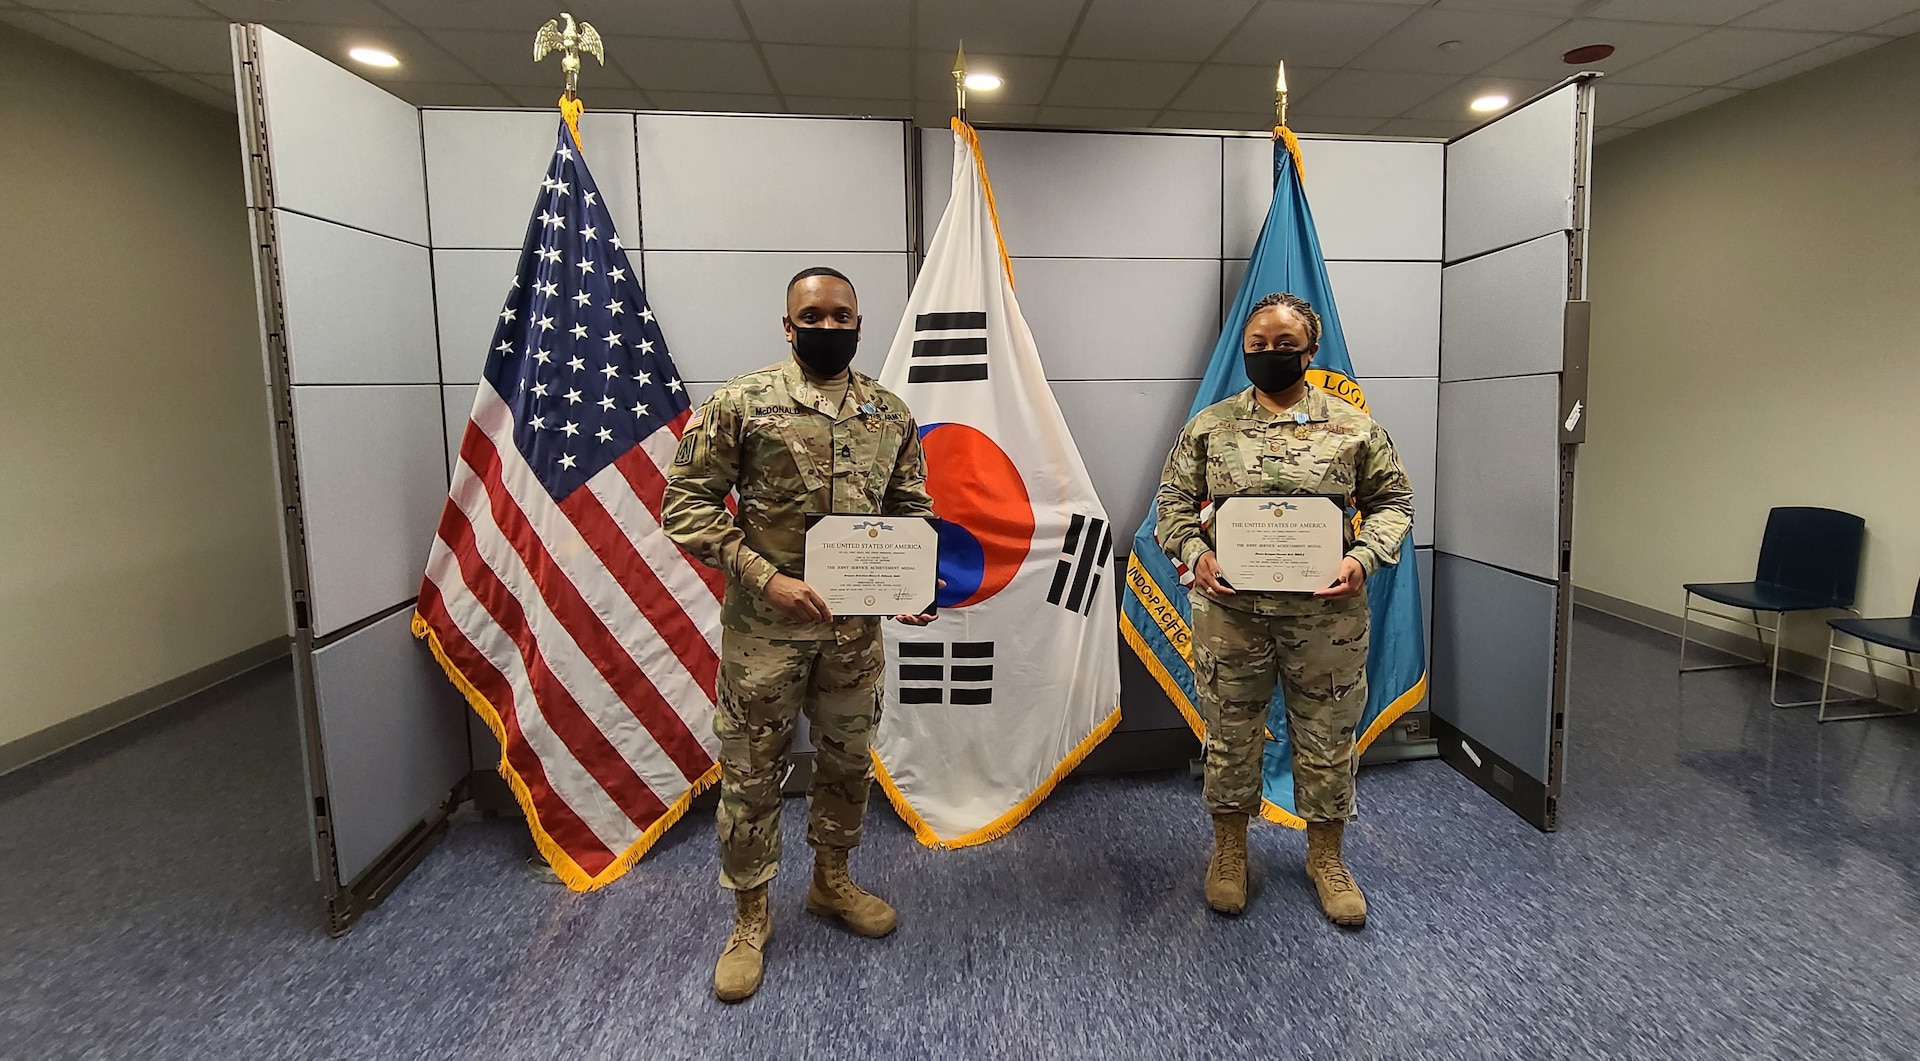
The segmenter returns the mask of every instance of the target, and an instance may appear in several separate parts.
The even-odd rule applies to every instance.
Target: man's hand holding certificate
[[[825,602],[834,616],[873,615],[916,615],[932,608],[936,591],[938,536],[932,521],[927,518],[871,515],[811,515],[806,535],[804,580]]]
[[[1333,583],[1340,575],[1344,548],[1344,512],[1337,500],[1323,495],[1235,496],[1216,501],[1213,532],[1217,562],[1223,579],[1236,591],[1317,592]]]

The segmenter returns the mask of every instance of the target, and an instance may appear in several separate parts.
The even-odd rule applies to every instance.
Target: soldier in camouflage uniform
[[[858,844],[872,775],[869,744],[879,718],[884,649],[877,616],[835,617],[802,578],[807,513],[933,515],[917,426],[903,401],[849,366],[859,335],[856,295],[844,275],[819,267],[801,272],[789,285],[784,329],[794,354],[788,361],[730,380],[691,415],[669,470],[663,510],[663,528],[673,540],[726,575],[716,727],[721,744],[720,884],[736,894],[736,924],[715,970],[716,995],[737,1002],[758,989],[771,925],[766,891],[780,858],[780,790],[799,714],[806,713],[816,754],[809,796],[809,843],[815,851],[814,872],[805,907],[817,915],[838,918],[861,936],[886,936],[897,922],[893,909],[847,876],[848,851]],[[738,516],[725,505],[730,491],[738,491]],[[898,616],[904,623],[923,624],[924,616]]]
[[[1364,412],[1316,387],[1303,376],[1320,337],[1320,321],[1306,301],[1283,293],[1258,301],[1242,335],[1250,389],[1202,410],[1185,426],[1166,462],[1157,496],[1157,538],[1167,553],[1192,571],[1192,668],[1206,726],[1204,800],[1214,820],[1215,840],[1204,891],[1216,911],[1237,915],[1246,905],[1247,821],[1260,810],[1265,729],[1276,679],[1284,684],[1298,814],[1308,822],[1307,873],[1330,920],[1348,927],[1365,924],[1365,900],[1341,858],[1343,825],[1354,815],[1355,730],[1367,701],[1368,614],[1364,580],[1383,563],[1394,563],[1413,519],[1412,490],[1388,435]],[[1225,495],[1327,494],[1350,498],[1362,517],[1356,534],[1350,523],[1338,581],[1312,594],[1237,590],[1223,581],[1201,507]]]

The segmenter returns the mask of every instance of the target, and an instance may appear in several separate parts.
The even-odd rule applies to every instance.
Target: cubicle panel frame
[[[1534,574],[1494,556],[1471,557],[1449,551],[1444,527],[1436,539],[1436,564],[1478,565],[1488,587],[1500,580],[1519,580],[1552,590],[1552,638],[1543,661],[1550,674],[1542,704],[1462,704],[1460,697],[1500,694],[1453,672],[1464,658],[1492,658],[1472,645],[1460,652],[1442,651],[1473,632],[1467,628],[1435,631],[1433,730],[1443,759],[1537,828],[1549,832],[1557,829],[1564,774],[1573,591],[1572,559],[1577,451],[1584,438],[1587,367],[1587,283],[1593,106],[1597,73],[1578,74],[1526,101],[1496,122],[1546,101],[1547,105],[1521,119],[1536,124],[1542,114],[1564,113],[1571,117],[1571,158],[1566,159],[1568,191],[1565,228],[1558,227],[1558,208],[1548,205],[1535,212],[1555,225],[1549,231],[1528,233],[1501,227],[1497,238],[1462,239],[1449,215],[1447,267],[1512,250],[1549,235],[1563,238],[1566,256],[1564,304],[1558,314],[1558,328],[1535,328],[1553,335],[1559,354],[1550,372],[1533,365],[1516,377],[1455,377],[1448,372],[1443,348],[1442,386],[1473,386],[1487,382],[1552,375],[1551,398],[1555,403],[1553,507],[1552,570]],[[1544,777],[1533,777],[1527,765],[1503,757],[1491,745],[1514,749],[1507,733],[1468,733],[1464,727],[1499,725],[1535,709],[1544,715],[1521,728],[1545,733]],[[1442,599],[1433,607],[1437,626],[1445,622],[1455,602]],[[1451,576],[1435,580],[1434,592],[1444,597],[1459,581]],[[1552,160],[1529,159],[1541,171],[1551,168]],[[1450,142],[1449,147],[1487,128],[1482,127]],[[1449,181],[1464,176],[1449,166]]]
[[[448,714],[446,702],[418,705],[420,714],[399,721],[431,743],[435,725],[450,742],[425,769],[390,779],[411,791],[424,785],[433,790],[409,802],[428,804],[416,821],[410,811],[382,808],[385,821],[372,823],[379,836],[365,835],[362,822],[342,820],[337,811],[327,749],[328,722],[315,653],[350,644],[369,646],[389,633],[411,601],[396,601],[367,612],[336,615],[321,630],[316,597],[319,580],[309,533],[310,491],[306,490],[298,433],[297,387],[330,388],[339,381],[302,383],[299,358],[290,348],[284,239],[279,229],[283,204],[279,202],[263,50],[310,55],[262,26],[235,24],[230,32],[261,345],[275,450],[277,496],[281,506],[283,574],[292,636],[295,706],[300,728],[314,875],[322,887],[329,934],[341,936],[361,914],[380,903],[445,833],[453,809],[464,799],[465,779],[471,767],[466,750],[465,713]],[[430,245],[423,180],[417,229],[409,216],[367,218],[331,210],[307,215],[319,221],[379,237],[401,240],[425,251]],[[437,359],[430,378],[375,384],[440,392]],[[410,639],[396,658],[405,666],[418,664]],[[405,230],[399,235],[354,223],[377,223]],[[431,305],[421,309],[431,323]]]

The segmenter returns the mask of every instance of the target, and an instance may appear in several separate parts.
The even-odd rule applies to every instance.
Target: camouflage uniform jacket
[[[727,576],[722,622],[727,629],[771,639],[851,641],[877,625],[875,617],[851,617],[820,623],[795,621],[763,598],[764,588],[776,573],[802,578],[807,513],[934,515],[917,425],[903,400],[855,370],[844,404],[840,385],[818,388],[790,360],[734,378],[710,397],[689,420],[670,467],[663,502],[662,527],[674,541]],[[738,517],[727,509],[726,497],[738,490]]]
[[[1348,497],[1363,517],[1357,532],[1348,523],[1345,550],[1371,576],[1382,563],[1394,563],[1413,520],[1412,488],[1388,435],[1366,413],[1310,384],[1303,399],[1279,416],[1259,405],[1251,388],[1202,410],[1185,426],[1167,459],[1158,490],[1156,536],[1165,553],[1191,568],[1201,555],[1213,548],[1209,527],[1201,523],[1200,508],[1213,499],[1235,494],[1321,493]],[[1305,594],[1244,592],[1214,599],[1224,607],[1270,615],[1313,614],[1339,604]]]

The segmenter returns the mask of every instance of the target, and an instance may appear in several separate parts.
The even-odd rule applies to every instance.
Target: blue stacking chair
[[[1816,507],[1777,507],[1769,512],[1754,580],[1748,582],[1686,584],[1680,651],[1681,673],[1757,665],[1770,666],[1769,699],[1775,708],[1819,705],[1825,698],[1782,703],[1777,694],[1782,629],[1789,614],[1835,609],[1853,611],[1864,533],[1864,519],[1848,513]],[[1762,648],[1767,648],[1767,634],[1772,634],[1771,659],[1742,658],[1738,663],[1685,666],[1689,619],[1695,613],[1725,620],[1753,629]],[[1693,604],[1695,596],[1721,605],[1751,612],[1751,621]],[[1760,624],[1760,612],[1772,613],[1776,620],[1770,628]]]
[[[1912,610],[1907,617],[1877,619],[1849,618],[1828,620],[1829,638],[1823,675],[1819,722],[1852,720],[1907,715],[1915,712],[1899,708],[1832,716],[1827,714],[1830,679],[1834,651],[1863,659],[1872,684],[1872,701],[1879,702],[1879,690],[1875,662],[1884,662],[1903,669],[1911,680],[1920,676],[1920,668],[1916,668],[1913,654],[1920,651],[1920,585],[1917,585]],[[1875,644],[1902,651],[1905,664],[1874,659],[1869,646]],[[1863,642],[1860,652],[1837,645],[1835,638],[1843,634]],[[1830,703],[1847,703],[1856,701],[1833,701]]]

